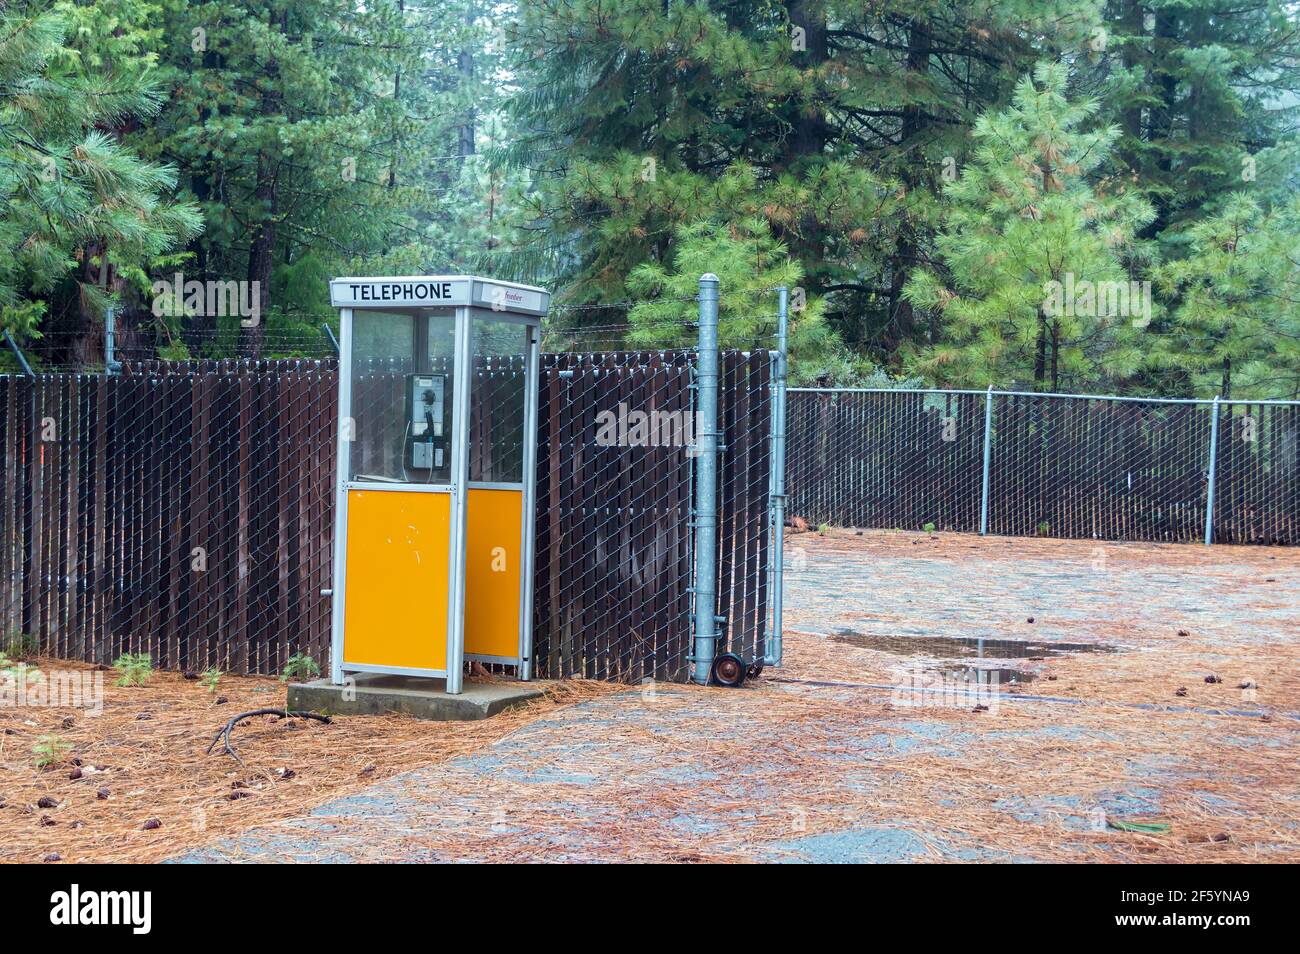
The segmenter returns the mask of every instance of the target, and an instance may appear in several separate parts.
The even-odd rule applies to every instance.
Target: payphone
[[[439,374],[408,374],[406,380],[406,400],[408,432],[406,454],[408,468],[413,471],[436,472],[444,470],[447,462],[447,449],[446,434],[449,428],[444,416],[446,376]]]
[[[383,673],[446,679],[447,692],[458,693],[467,659],[513,667],[521,680],[531,678],[533,513],[540,325],[550,301],[545,289],[471,276],[341,278],[331,282],[331,299],[340,316],[339,429],[337,457],[331,680],[340,685],[349,673]]]

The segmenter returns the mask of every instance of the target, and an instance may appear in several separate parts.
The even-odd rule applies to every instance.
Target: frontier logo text
[[[151,891],[82,891],[75,882],[68,891],[58,891],[51,894],[51,924],[62,926],[97,925],[131,925],[134,935],[148,934],[151,929]]]

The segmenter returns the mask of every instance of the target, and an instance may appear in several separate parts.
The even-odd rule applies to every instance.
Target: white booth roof
[[[331,305],[341,308],[394,308],[398,309],[467,306],[478,307],[506,313],[539,317],[545,314],[549,304],[550,294],[545,289],[516,283],[465,275],[342,277],[330,281]]]

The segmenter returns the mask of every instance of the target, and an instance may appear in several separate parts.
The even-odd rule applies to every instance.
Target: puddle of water
[[[1007,660],[1043,661],[1048,658],[1077,653],[1107,653],[1120,651],[1117,647],[1104,644],[1055,642],[973,637],[947,637],[867,634],[845,628],[831,635],[833,640],[860,647],[905,656],[916,656],[943,661],[933,666],[927,664],[925,668],[965,682],[1002,686],[1031,683],[1038,678],[1035,670],[1003,663]]]
[[[900,655],[921,656],[943,659],[974,657],[980,659],[1016,659],[1039,660],[1073,653],[1118,652],[1118,647],[1103,644],[1036,641],[977,637],[947,637],[867,634],[845,628],[831,635],[833,640],[868,649],[872,649]]]

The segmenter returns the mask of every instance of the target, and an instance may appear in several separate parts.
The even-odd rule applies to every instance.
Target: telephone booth
[[[464,660],[513,665],[521,679],[530,679],[534,487],[540,323],[550,300],[544,289],[468,276],[340,278],[331,282],[331,300],[341,316],[331,681],[342,685],[347,673],[381,673],[446,679],[446,692],[460,693]]]

